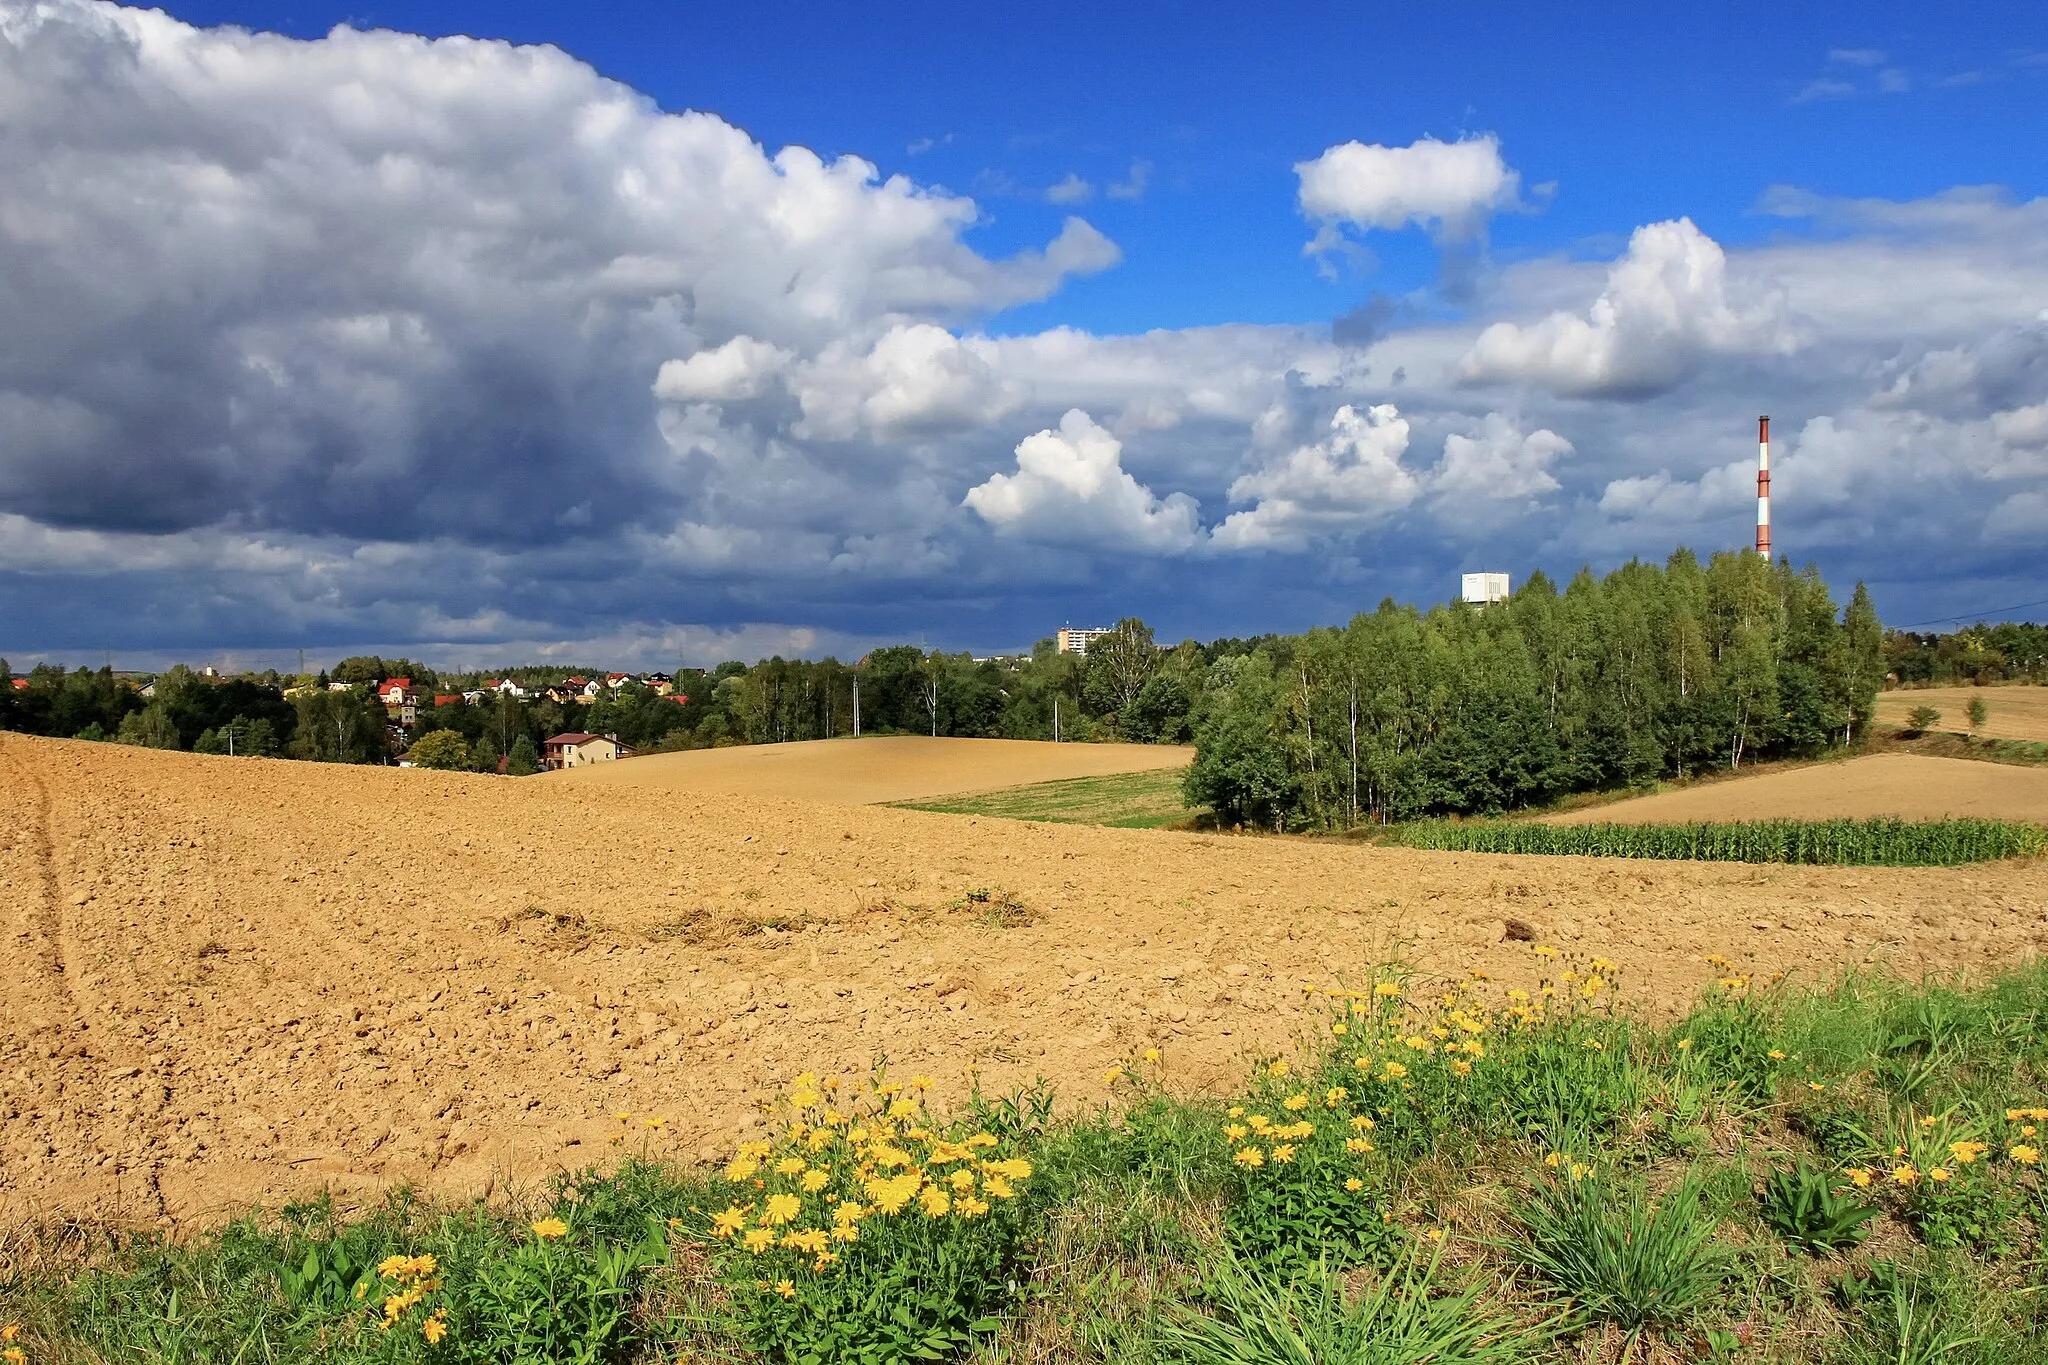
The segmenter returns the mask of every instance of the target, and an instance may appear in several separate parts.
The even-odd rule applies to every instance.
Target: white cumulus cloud
[[[851,343],[829,346],[795,383],[803,416],[793,430],[800,437],[845,440],[864,430],[888,436],[987,425],[1017,412],[1027,399],[1026,385],[1002,373],[998,344],[981,336],[959,337],[932,323],[893,326],[864,351]]]
[[[709,401],[720,402],[750,399],[761,396],[786,370],[795,354],[789,350],[744,336],[737,336],[717,347],[701,351],[685,359],[671,359],[663,363],[655,379],[654,392],[658,398],[678,402]]]
[[[1054,544],[1110,545],[1153,552],[1175,552],[1194,547],[1200,536],[1197,502],[1182,492],[1160,498],[1121,467],[1122,443],[1081,409],[1064,414],[1057,429],[1041,430],[1016,446],[1016,473],[997,473],[967,492],[963,503],[999,532]]]
[[[1333,415],[1326,438],[1296,447],[1257,470],[1237,478],[1230,487],[1231,501],[1255,503],[1249,509],[1231,514],[1213,533],[1214,544],[1225,549],[1294,548],[1318,536],[1345,534],[1369,528],[1413,503],[1422,491],[1419,479],[1401,463],[1411,436],[1410,424],[1391,403],[1358,409],[1346,404]]]
[[[1686,218],[1636,228],[1625,254],[1610,267],[1605,288],[1584,314],[1559,310],[1529,326],[1500,321],[1484,329],[1461,362],[1461,378],[1475,383],[1526,382],[1574,395],[1655,391],[1676,384],[1703,353],[1790,353],[1799,343],[1781,298],[1771,292],[1745,302],[1730,297],[1724,250]]]
[[[1335,244],[1340,223],[1360,229],[1394,230],[1413,225],[1436,229],[1451,237],[1469,236],[1489,216],[1516,203],[1520,176],[1502,160],[1498,139],[1491,135],[1448,143],[1427,136],[1406,147],[1348,142],[1328,148],[1319,157],[1296,164],[1301,209],[1324,225],[1314,245],[1318,250]]]

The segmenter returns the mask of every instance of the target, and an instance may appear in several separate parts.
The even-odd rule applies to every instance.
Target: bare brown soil
[[[1968,708],[1972,698],[1981,698],[1989,709],[1985,726],[1972,732],[1985,738],[2048,742],[2048,687],[2028,685],[1910,689],[1880,693],[1876,703],[1876,718],[1880,723],[1905,728],[1911,710],[1928,705],[1942,713],[1938,729],[1960,733],[1969,731]]]
[[[398,1180],[465,1194],[608,1158],[625,1111],[631,1147],[692,1156],[725,1149],[752,1119],[754,1101],[801,1070],[861,1071],[877,1054],[959,1096],[974,1066],[995,1089],[1046,1076],[1072,1099],[1099,1096],[1105,1066],[1151,1044],[1164,1048],[1169,1081],[1189,1088],[1232,1083],[1247,1053],[1281,1047],[1311,1020],[1301,986],[1355,983],[1396,950],[1424,969],[1534,979],[1531,944],[1502,941],[1505,919],[1523,919],[1566,950],[1621,960],[1623,989],[1651,1010],[1676,1009],[1705,978],[1704,952],[1804,974],[1867,960],[1982,973],[2048,945],[2048,862],[1898,870],[1664,864],[1450,854],[1315,841],[1090,828],[618,786],[181,755],[0,733],[0,906],[9,939],[0,963],[0,1221],[81,1213],[182,1224],[328,1187],[350,1201]],[[995,928],[966,892],[999,887],[1030,922]]]
[[[1754,777],[1724,780],[1541,817],[1544,823],[1666,823],[1778,819],[1898,818],[1918,820],[1964,817],[2020,819],[2048,824],[2048,769],[1906,754],[1883,754],[1770,771]]]
[[[1028,741],[911,736],[840,739],[650,755],[621,762],[595,764],[546,775],[545,782],[674,792],[864,804],[914,800],[1067,779],[1185,767],[1193,760],[1193,747],[1126,744],[1056,744]]]

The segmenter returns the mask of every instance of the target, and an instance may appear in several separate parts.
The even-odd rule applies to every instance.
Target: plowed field
[[[2048,769],[1915,755],[1883,754],[1769,772],[1753,777],[1737,777],[1544,817],[1547,823],[1621,822],[1625,823],[1897,817],[1912,820],[1972,817],[2029,820],[2048,825]]]
[[[1930,705],[1942,714],[1936,729],[1959,733],[1969,731],[1968,708],[1973,697],[1985,701],[1988,713],[1985,725],[1974,733],[1986,738],[2048,742],[2048,686],[2015,685],[1979,688],[1965,687],[1900,690],[1879,694],[1875,717],[1883,724],[1905,727],[1911,710]]]
[[[892,736],[725,748],[646,756],[626,762],[594,764],[545,775],[547,782],[667,792],[777,798],[859,804],[916,800],[1052,781],[1185,767],[1193,760],[1192,747],[1125,744],[1061,744],[1008,740]]]
[[[0,873],[8,950],[0,956],[0,1220],[92,1211],[146,1222],[194,1220],[327,1186],[350,1198],[399,1179],[463,1193],[609,1157],[618,1111],[633,1114],[630,1143],[691,1155],[729,1145],[761,1094],[803,1070],[860,1070],[884,1050],[899,1073],[925,1072],[957,1096],[974,1065],[995,1088],[1045,1076],[1072,1098],[1096,1095],[1109,1062],[1156,1043],[1177,1085],[1217,1084],[1308,1022],[1301,985],[1353,982],[1399,946],[1424,968],[1533,978],[1529,944],[1502,942],[1508,916],[1570,951],[1618,958],[1624,987],[1656,1010],[1675,1007],[1707,974],[1699,955],[1717,950],[1764,970],[1814,971],[1875,957],[1907,968],[1990,967],[2048,944],[2048,864],[1941,870],[1774,868],[1476,856],[1260,838],[1092,828],[618,786],[181,755],[0,734]],[[1030,923],[993,927],[967,891],[1006,892]]]

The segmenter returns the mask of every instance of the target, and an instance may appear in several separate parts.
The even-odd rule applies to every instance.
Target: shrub
[[[1206,1285],[1210,1314],[1170,1304],[1158,1338],[1164,1358],[1194,1365],[1494,1365],[1530,1358],[1538,1337],[1483,1306],[1476,1288],[1457,1295],[1438,1293],[1436,1261],[1424,1262],[1412,1253],[1401,1257],[1353,1302],[1347,1303],[1342,1280],[1326,1263],[1297,1276],[1273,1279],[1256,1267],[1225,1255],[1215,1266]]]
[[[629,1301],[639,1271],[666,1260],[666,1242],[659,1224],[651,1223],[639,1244],[622,1247],[582,1235],[565,1219],[550,1216],[532,1222],[529,1237],[507,1254],[486,1264],[465,1289],[461,1357],[494,1365],[521,1365],[534,1361],[558,1362],[562,1365],[595,1365],[610,1358],[625,1341]]]
[[[1931,729],[1941,721],[1941,712],[1930,705],[1923,704],[1913,708],[1908,715],[1908,729],[1921,734]]]
[[[1640,1181],[1620,1183],[1610,1176],[1574,1166],[1558,1179],[1535,1186],[1520,1220],[1521,1239],[1507,1248],[1539,1279],[1593,1320],[1614,1324],[1632,1337],[1651,1327],[1667,1327],[1683,1322],[1717,1290],[1730,1271],[1726,1255],[1712,1247],[1716,1223],[1702,1208],[1698,1185],[1689,1178],[1652,1207]]]
[[[724,1172],[727,1207],[710,1215],[709,1230],[743,1330],[757,1348],[797,1365],[933,1360],[959,1353],[975,1335],[996,1328],[988,1314],[1007,1305],[1009,1276],[1026,1222],[1022,1191],[1034,1168],[994,1133],[940,1121],[923,1110],[920,1081],[908,1089],[876,1076],[862,1092],[841,1100],[833,1084],[805,1074],[784,1103],[781,1129],[768,1141],[744,1144]]]
[[[1859,1245],[1869,1233],[1868,1223],[1879,1211],[1835,1186],[1830,1177],[1802,1160],[1793,1168],[1773,1170],[1758,1197],[1762,1219],[1789,1243],[1816,1255]]]
[[[420,737],[409,750],[409,759],[418,768],[452,771],[461,770],[470,767],[470,751],[466,740],[460,732],[452,730],[434,730]]]

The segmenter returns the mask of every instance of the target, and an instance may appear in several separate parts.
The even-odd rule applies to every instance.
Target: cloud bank
[[[772,151],[711,114],[670,113],[555,49],[343,29],[310,43],[81,0],[0,0],[0,523],[0,653],[379,643],[473,659],[590,641],[624,658],[761,647],[839,649],[906,635],[983,648],[1026,644],[1059,619],[1144,614],[1171,634],[1218,635],[1338,620],[1383,595],[1440,599],[1462,568],[1553,568],[1744,542],[1754,413],[1779,417],[1778,530],[1787,550],[1843,579],[1869,575],[1909,614],[2027,598],[2048,513],[2048,207],[1977,186],[1902,204],[1773,189],[1760,204],[1785,230],[1766,244],[1726,248],[1688,218],[1642,224],[1613,259],[1536,258],[1488,270],[1459,313],[1387,305],[1347,328],[1234,324],[1107,336],[1068,326],[1005,332],[1003,314],[1116,264],[1121,250],[1079,215],[1024,251],[980,250],[981,209],[965,196],[794,146]],[[1345,143],[1299,165],[1299,208],[1334,238],[1417,227],[1450,244],[1521,201],[1520,179],[1492,137],[1394,146]],[[1136,163],[1102,198],[1143,195],[1150,168]]]

